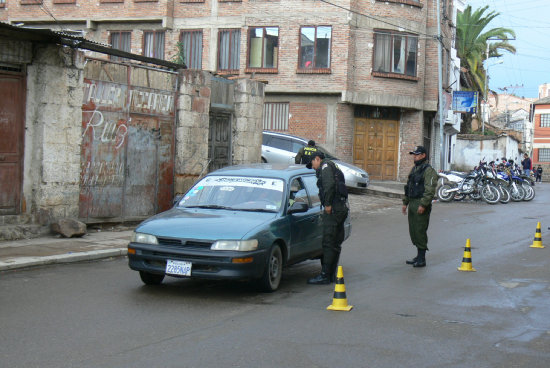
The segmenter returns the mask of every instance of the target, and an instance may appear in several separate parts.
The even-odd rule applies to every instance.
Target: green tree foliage
[[[515,32],[511,29],[498,27],[486,30],[487,25],[500,14],[493,11],[486,13],[488,6],[472,11],[471,6],[467,6],[463,13],[459,13],[457,17],[457,48],[458,56],[461,60],[461,85],[464,90],[478,91],[483,96],[485,92],[485,78],[486,72],[483,63],[486,58],[486,50],[487,44],[489,41],[489,59],[494,58],[498,58],[502,56],[501,51],[516,52],[516,48],[505,39],[515,38]]]

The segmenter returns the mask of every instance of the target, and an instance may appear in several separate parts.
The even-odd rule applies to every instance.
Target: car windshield
[[[204,208],[246,211],[269,212],[278,212],[283,202],[284,181],[280,179],[253,177],[231,176],[207,176],[200,181],[178,202],[178,207],[191,208]]]

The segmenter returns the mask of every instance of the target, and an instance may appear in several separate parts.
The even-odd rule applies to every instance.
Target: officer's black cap
[[[315,146],[315,141],[313,140],[309,140],[308,143],[309,146]]]
[[[317,151],[311,154],[313,155],[309,156],[311,157],[311,161],[305,166],[309,169],[313,168],[312,167],[312,163],[310,162],[313,161],[316,157],[320,157],[322,161],[325,157],[324,153],[320,151]]]
[[[414,151],[409,152],[409,154],[413,155],[426,154],[426,149],[422,146],[417,146]]]

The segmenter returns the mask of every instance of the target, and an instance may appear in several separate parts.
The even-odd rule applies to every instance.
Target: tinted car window
[[[277,137],[273,136],[269,144],[269,146],[279,149],[290,151],[291,149],[291,142],[289,139],[285,139],[280,137]]]
[[[303,142],[292,140],[292,152],[297,153],[301,148],[305,146],[305,144]]]
[[[263,134],[263,139],[262,144],[265,145],[271,145],[269,144],[271,140],[271,136],[266,134]]]
[[[295,178],[294,180],[293,178],[290,188],[290,202],[291,206],[293,202],[300,202],[307,203],[309,206],[309,201],[305,187],[300,178]]]
[[[310,195],[311,203],[312,208],[313,207],[322,205],[318,195],[319,191],[317,185],[317,180],[316,176],[312,175],[310,176],[305,176],[303,177],[305,185]]]

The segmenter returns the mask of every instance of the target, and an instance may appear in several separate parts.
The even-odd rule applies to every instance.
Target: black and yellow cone
[[[462,262],[461,267],[458,268],[459,271],[477,271],[473,268],[472,263],[471,254],[470,239],[467,239],[464,251],[463,259]]]
[[[546,247],[542,245],[541,230],[541,225],[539,221],[537,224],[536,231],[533,243],[530,247],[535,248],[544,248]]]
[[[342,266],[338,266],[337,276],[335,285],[335,289],[332,304],[327,307],[327,310],[340,311],[350,311],[354,306],[348,305],[345,287],[344,280],[343,270]]]

